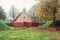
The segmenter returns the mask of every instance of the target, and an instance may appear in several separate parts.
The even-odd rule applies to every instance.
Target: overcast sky
[[[25,9],[28,10],[36,3],[34,0],[0,0],[0,6],[2,6],[5,11],[5,12],[9,12],[8,11],[13,4],[14,4],[19,11],[22,11],[23,8],[27,8]]]

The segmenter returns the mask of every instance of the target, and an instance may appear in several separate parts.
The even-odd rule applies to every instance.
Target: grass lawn
[[[37,32],[33,31],[30,29],[31,30],[27,29],[21,29],[19,30],[12,30],[0,31],[0,40],[58,40],[58,39],[60,36],[60,32]]]

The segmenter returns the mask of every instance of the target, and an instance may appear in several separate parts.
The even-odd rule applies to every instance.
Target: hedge
[[[3,29],[8,29],[10,27],[4,23],[4,22],[0,20],[0,30]]]

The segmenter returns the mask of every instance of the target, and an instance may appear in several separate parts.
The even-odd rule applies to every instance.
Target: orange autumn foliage
[[[46,0],[48,1],[45,0],[43,1],[38,2],[35,6],[35,10],[34,10],[36,14],[36,15],[39,19],[48,20],[53,20],[54,16],[55,15],[57,20],[58,19],[60,18],[60,16],[58,17],[57,15],[56,17],[57,13],[55,14],[54,14],[53,10],[55,6],[56,7],[60,8],[56,5],[58,4],[54,1],[56,0]],[[59,15],[60,15],[60,14],[59,13]]]

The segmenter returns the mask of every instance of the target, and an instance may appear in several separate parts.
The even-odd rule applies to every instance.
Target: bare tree
[[[14,6],[16,5],[12,5],[12,6],[9,11],[9,17],[13,18],[13,21],[15,19],[18,14],[18,11],[16,7]]]

